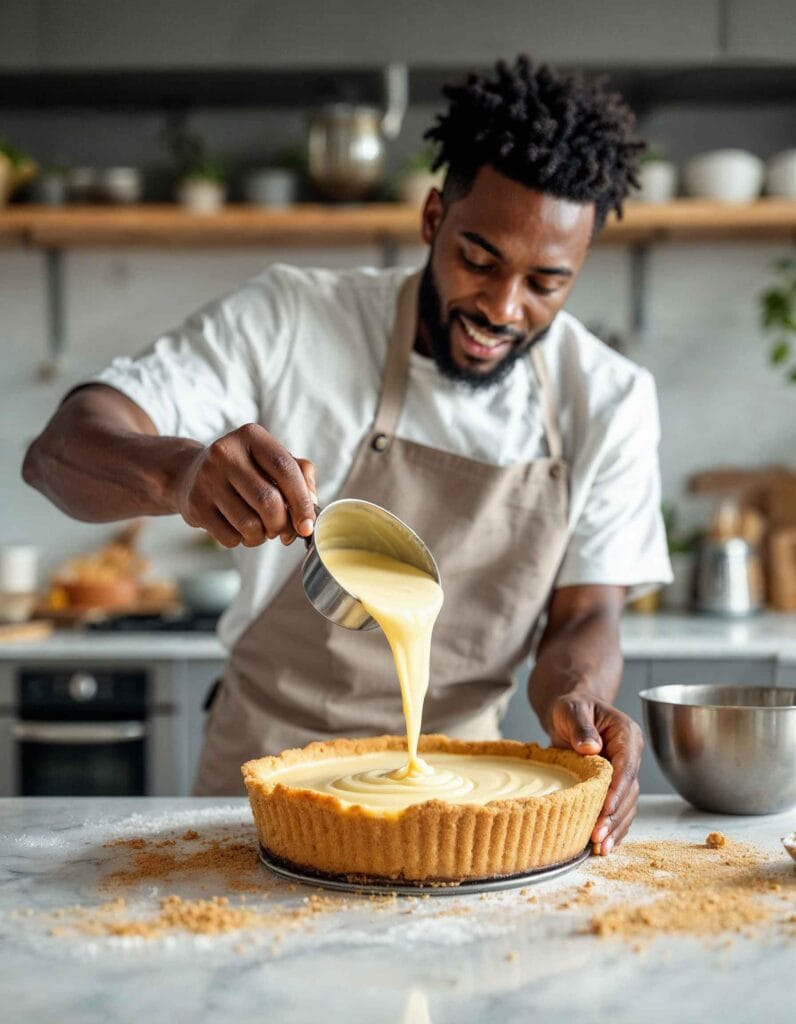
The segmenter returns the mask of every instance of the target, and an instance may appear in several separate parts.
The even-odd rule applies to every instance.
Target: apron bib
[[[538,344],[529,352],[540,388],[549,456],[502,468],[398,438],[394,433],[402,408],[417,325],[418,272],[407,279],[401,288],[377,412],[370,432],[364,438],[339,497],[355,497],[377,503],[400,517],[427,543],[440,569],[445,600],[433,634],[430,683],[423,710],[423,730],[474,739],[498,738],[499,720],[511,693],[511,671],[530,651],[535,625],[547,602],[568,538],[568,466],[563,459],[552,388]],[[405,733],[399,685],[389,646],[381,630],[354,632],[328,622],[309,604],[297,569],[279,592],[236,642],[206,723],[204,744],[194,791],[196,795],[243,795],[240,767],[245,761],[323,738]]]

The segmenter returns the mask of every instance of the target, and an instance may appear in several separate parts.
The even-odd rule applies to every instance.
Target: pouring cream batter
[[[384,554],[362,549],[338,549],[324,550],[323,559],[328,569],[349,592],[358,598],[369,614],[379,623],[391,647],[400,683],[407,735],[408,762],[393,774],[396,779],[406,779],[431,774],[431,769],[417,754],[423,703],[429,682],[431,634],[443,602],[442,588],[429,574],[413,566]]]
[[[436,754],[425,761],[417,755],[423,703],[429,682],[431,635],[443,601],[443,591],[431,574],[384,554],[362,549],[334,548],[323,550],[324,563],[337,580],[358,599],[383,630],[393,653],[400,683],[407,735],[408,759],[405,764],[401,753],[389,752],[319,762],[286,770],[280,781],[335,795],[340,799],[389,812],[433,798],[456,803],[485,803],[491,800],[541,795],[568,787],[577,780],[566,770],[518,758]]]

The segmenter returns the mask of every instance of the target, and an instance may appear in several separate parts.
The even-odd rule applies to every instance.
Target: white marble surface
[[[276,953],[272,936],[256,933],[242,947],[240,934],[217,938],[181,936],[163,940],[51,937],[38,913],[76,904],[88,906],[102,901],[98,886],[105,872],[119,866],[121,853],[101,845],[118,835],[157,834],[193,827],[203,833],[250,827],[246,802],[179,799],[69,800],[0,800],[0,985],[3,1020],[67,1024],[234,1021],[282,1024],[339,1021],[351,1024],[448,1024],[565,1020],[622,1024],[719,1021],[723,1024],[792,1021],[796,941],[771,928],[755,939],[740,938],[726,949],[679,937],[657,940],[639,954],[622,942],[578,933],[589,911],[555,908],[563,893],[571,892],[591,872],[591,864],[534,889],[543,908],[529,908],[518,892],[397,902],[384,909],[359,898],[287,936]],[[735,839],[750,840],[778,856],[774,869],[789,880],[792,869],[778,838],[794,827],[793,815],[747,818],[706,815],[671,797],[645,797],[632,838],[678,838],[702,843],[708,830],[719,828]],[[259,868],[266,907],[300,906],[308,891],[301,885],[294,891]],[[150,906],[164,893],[220,894],[218,882],[208,890],[169,880],[153,891],[149,883],[129,903]]]
[[[689,659],[732,658],[771,658],[786,663],[796,663],[796,614],[768,612],[748,619],[732,620],[704,616],[659,614],[653,615],[626,614],[622,620],[621,639],[624,655],[628,659],[685,658]],[[161,633],[115,634],[76,632],[58,632],[51,637],[37,642],[0,644],[0,660],[13,661],[31,660],[52,661],[89,658],[124,661],[159,660],[224,660],[227,653],[214,635],[197,633]]]

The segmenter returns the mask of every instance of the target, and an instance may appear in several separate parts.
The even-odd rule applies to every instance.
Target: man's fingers
[[[608,834],[598,845],[598,852],[603,855],[610,853],[612,849],[619,845],[626,835],[637,813],[638,805],[636,798],[622,808],[621,815],[614,821]]]
[[[613,778],[604,805],[604,811],[615,814],[630,788],[637,779],[644,745],[643,735],[637,724],[627,716],[611,708],[605,715],[605,719],[601,722],[605,743],[604,755],[613,765]]]
[[[572,748],[583,754],[595,754],[600,752],[603,745],[600,734],[595,725],[593,707],[590,703],[574,698],[564,698],[561,703],[561,708],[566,720],[566,732]]]
[[[257,511],[248,504],[232,486],[227,484],[219,489],[213,496],[218,509],[233,528],[240,536],[245,546],[253,547],[263,543],[268,535],[268,528]],[[274,535],[279,532],[280,524],[276,523],[274,529]]]
[[[611,785],[608,791],[604,805],[604,811],[615,816],[637,778],[638,766],[634,764],[621,752],[611,757],[610,752],[605,755],[610,759],[614,770]]]
[[[288,507],[293,526],[296,532],[303,536],[309,536],[312,531],[315,517],[314,504],[306,480],[296,459],[278,442],[260,428],[249,431],[247,435],[247,441],[252,458],[273,482],[281,493]]]
[[[260,543],[266,538],[271,539],[284,535],[295,536],[293,525],[283,496],[275,484],[264,476],[259,467],[252,460],[247,460],[246,464],[230,470],[229,479],[235,490],[260,519],[264,525],[264,535]]]
[[[309,460],[297,458],[296,461],[302,473],[314,504],[317,505],[317,493],[316,472],[314,464]]]
[[[639,792],[638,778],[633,778],[627,786],[622,789],[617,798],[617,792],[612,788],[609,792],[600,815],[593,830],[592,837],[593,842],[602,842],[613,834],[629,808],[633,807],[637,804]]]
[[[243,538],[229,523],[217,509],[213,509],[203,518],[202,527],[213,537],[226,548],[233,548],[239,546]]]

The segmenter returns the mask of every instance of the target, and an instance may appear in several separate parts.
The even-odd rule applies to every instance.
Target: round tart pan
[[[388,880],[367,879],[359,881],[343,876],[335,876],[301,870],[277,858],[262,846],[258,849],[260,860],[269,870],[290,881],[340,891],[364,894],[394,894],[406,896],[426,895],[431,896],[456,896],[498,891],[538,884],[568,872],[582,864],[591,855],[591,843],[580,853],[568,861],[537,869],[521,875],[452,883],[399,883]]]

